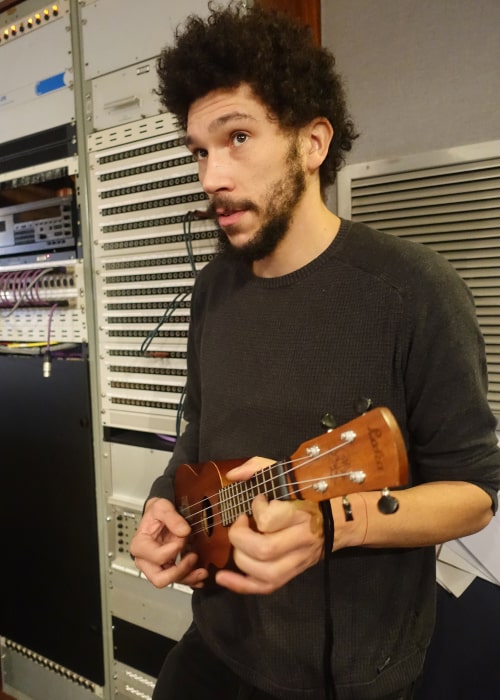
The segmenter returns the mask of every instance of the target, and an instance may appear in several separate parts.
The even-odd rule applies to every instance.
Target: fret
[[[218,494],[218,498],[219,510],[221,515],[221,519],[222,525],[226,525],[225,517],[226,513],[226,491],[224,486],[223,488],[219,489]]]
[[[255,491],[256,495],[259,494],[266,494],[266,485],[264,475],[265,468],[261,470],[254,475],[255,485]]]
[[[231,497],[231,505],[230,512],[231,522],[234,522],[238,515],[238,497],[236,492],[236,488],[237,484],[233,483],[230,487]]]
[[[235,485],[239,493],[238,505],[238,509],[237,516],[243,513],[250,513],[250,507],[251,499],[248,494],[248,488],[245,482],[237,482]]]
[[[233,522],[231,518],[232,499],[232,495],[231,490],[232,484],[224,487],[219,490],[219,507],[221,515],[222,525],[225,526],[229,526]]]
[[[271,466],[267,468],[268,476],[268,481],[270,485],[268,489],[268,494],[269,500],[277,499],[279,498],[278,493],[275,476],[273,468],[271,468],[275,465],[271,465]]]

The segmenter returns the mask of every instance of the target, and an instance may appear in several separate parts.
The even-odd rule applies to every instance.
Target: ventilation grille
[[[108,426],[176,435],[180,427],[183,392],[186,380],[186,354],[191,294],[196,273],[213,258],[217,233],[211,220],[204,218],[208,202],[198,180],[197,166],[167,115],[160,119],[155,117],[120,129],[112,129],[89,138],[89,146],[92,177],[91,194],[96,282],[101,384],[101,412],[103,423]]]
[[[489,399],[494,413],[500,414],[500,141],[389,161],[385,161],[349,166],[338,176],[339,215],[366,223],[380,230],[428,245],[450,261],[468,285],[475,298],[478,319],[485,339],[489,370]]]

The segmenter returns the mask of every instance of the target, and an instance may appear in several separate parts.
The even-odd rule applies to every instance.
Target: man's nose
[[[200,182],[205,192],[210,195],[223,191],[231,191],[234,185],[231,177],[229,165],[222,156],[214,154],[210,154],[200,163],[199,174]]]

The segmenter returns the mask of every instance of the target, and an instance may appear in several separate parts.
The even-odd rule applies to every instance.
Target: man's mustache
[[[206,211],[207,215],[213,219],[217,219],[219,214],[223,212],[226,214],[238,211],[246,210],[251,211],[258,212],[259,210],[258,206],[252,201],[247,199],[235,200],[229,197],[221,195],[215,195],[211,201]]]

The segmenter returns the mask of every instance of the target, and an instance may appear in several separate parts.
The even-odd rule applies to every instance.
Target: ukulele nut
[[[308,456],[315,457],[319,455],[321,451],[318,445],[314,445],[307,448],[306,447],[306,452]]]
[[[312,487],[313,490],[319,493],[325,493],[328,489],[328,484],[324,479],[313,484]]]
[[[359,484],[364,482],[366,478],[366,474],[363,470],[359,470],[351,473],[349,478],[352,482],[357,483]]]

